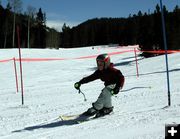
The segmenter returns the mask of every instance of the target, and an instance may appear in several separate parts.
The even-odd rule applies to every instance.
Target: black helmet
[[[107,69],[109,67],[110,63],[110,56],[109,58],[108,54],[101,54],[97,56],[96,60],[97,62],[100,61],[104,62],[104,69]]]

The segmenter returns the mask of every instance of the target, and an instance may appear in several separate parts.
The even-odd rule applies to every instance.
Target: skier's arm
[[[85,77],[78,82],[81,84],[87,83],[93,81],[97,79],[99,79],[99,75],[98,71],[95,71],[94,73],[89,76]]]
[[[122,73],[120,72],[121,73],[119,77],[119,81],[120,89],[122,89],[124,85],[125,79]]]
[[[113,90],[112,94],[118,94],[119,92],[123,87],[125,79],[122,73],[120,72],[122,71],[118,71],[118,77],[117,75],[116,85],[114,89]]]

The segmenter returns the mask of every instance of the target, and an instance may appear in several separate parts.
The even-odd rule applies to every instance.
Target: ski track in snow
[[[108,139],[110,138],[115,139],[119,138],[128,139],[162,139],[165,135],[165,124],[180,123],[180,101],[180,90],[179,86],[180,76],[180,64],[179,66],[180,57],[179,53],[168,55],[169,59],[169,68],[171,96],[171,106],[167,107],[168,102],[167,93],[166,71],[165,64],[165,56],[159,56],[145,59],[138,56],[139,76],[137,79],[134,58],[134,53],[130,52],[117,55],[111,55],[111,60],[117,68],[121,70],[125,77],[125,85],[123,89],[118,95],[113,97],[114,112],[110,115],[100,118],[78,124],[76,124],[72,121],[60,121],[58,118],[59,115],[69,115],[81,113],[91,106],[91,103],[95,101],[103,87],[103,83],[99,80],[86,84],[82,85],[82,91],[86,94],[87,102],[83,102],[83,96],[76,91],[73,87],[74,83],[84,77],[91,74],[95,70],[96,64],[94,58],[84,59],[73,59],[61,61],[33,62],[23,62],[24,96],[25,105],[21,106],[21,92],[16,93],[14,74],[12,62],[0,63],[0,72],[0,80],[1,84],[0,89],[1,110],[0,117],[0,139],[60,139],[79,139],[83,138],[90,139]],[[118,49],[108,49],[104,48],[98,49],[92,49],[89,47],[84,48],[52,50],[46,49],[42,50],[34,49],[30,50],[26,49],[22,49],[22,57],[41,58],[55,57],[60,58],[71,58],[94,55],[107,52],[114,52]],[[0,59],[8,59],[18,55],[17,49],[6,49],[0,52]],[[17,61],[17,69],[19,74],[19,65]],[[20,84],[20,75],[18,75],[19,79],[19,86]]]

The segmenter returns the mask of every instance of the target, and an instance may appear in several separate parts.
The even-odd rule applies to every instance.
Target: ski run
[[[24,105],[21,104],[21,89],[19,65],[19,61],[16,61],[19,85],[19,91],[17,94],[14,72],[13,61],[0,62],[0,111],[0,139],[165,139],[165,125],[176,123],[180,124],[180,53],[168,54],[170,84],[171,106],[168,108],[168,96],[165,57],[164,55],[149,58],[145,58],[138,56],[138,61],[139,77],[137,77],[136,68],[136,64],[134,54],[131,47],[114,48],[102,47],[94,47],[94,50],[90,47],[84,47],[84,48],[52,50],[54,49],[22,49],[22,58],[26,58],[30,60],[22,61],[23,70],[24,98]],[[112,98],[114,109],[113,114],[78,124],[70,121],[63,121],[58,117],[61,115],[74,115],[79,114],[87,110],[99,95],[104,84],[99,80],[82,85],[81,90],[86,95],[87,101],[84,101],[83,95],[79,93],[74,87],[74,83],[80,80],[80,79],[93,73],[96,68],[96,63],[95,59],[97,55],[102,53],[109,53],[112,61],[116,68],[120,69],[125,77],[125,83],[124,87],[120,93]],[[0,52],[0,60],[18,58],[18,49],[2,49]],[[37,60],[42,58],[47,59],[53,58],[58,60]],[[36,59],[36,61],[31,60]]]

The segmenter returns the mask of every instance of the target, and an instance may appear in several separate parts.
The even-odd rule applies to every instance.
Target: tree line
[[[156,5],[155,9],[153,13],[142,13],[140,10],[137,14],[131,15],[127,18],[96,18],[88,20],[75,27],[74,26],[71,30],[68,26],[64,25],[60,34],[61,42],[61,47],[75,47],[97,45],[118,44],[121,46],[139,44],[142,50],[164,49],[162,29],[161,13],[159,5]],[[177,5],[172,12],[168,12],[168,11],[164,5],[163,9],[165,18],[168,49],[180,49],[180,9]]]
[[[164,49],[162,30],[161,13],[159,5],[156,5],[155,10],[151,13],[142,13],[140,10],[137,14],[131,15],[127,18],[98,18],[90,19],[76,26],[71,28],[64,23],[61,33],[52,28],[46,27],[46,15],[40,7],[36,13],[33,7],[28,7],[27,12],[23,14],[18,11],[20,4],[10,3],[10,1],[5,9],[0,4],[0,48],[17,48],[17,37],[14,25],[20,27],[21,48],[70,48],[86,46],[104,45],[111,44],[117,44],[121,46],[139,44],[142,50],[149,50],[156,49],[154,50]],[[165,18],[165,20],[168,50],[169,49],[175,50],[180,48],[180,8],[177,6],[175,6],[174,11],[169,12],[164,5],[163,9]],[[8,0],[11,1],[20,1],[20,0]]]
[[[20,32],[20,39],[21,47],[24,48],[58,48],[60,43],[57,41],[61,40],[59,39],[60,33],[54,29],[46,26],[46,13],[42,11],[41,7],[37,12],[34,7],[30,6],[27,7],[27,10],[23,15],[22,10],[22,1],[20,0],[8,0],[8,3],[5,8],[0,4],[0,48],[17,48],[17,26],[19,26]]]

